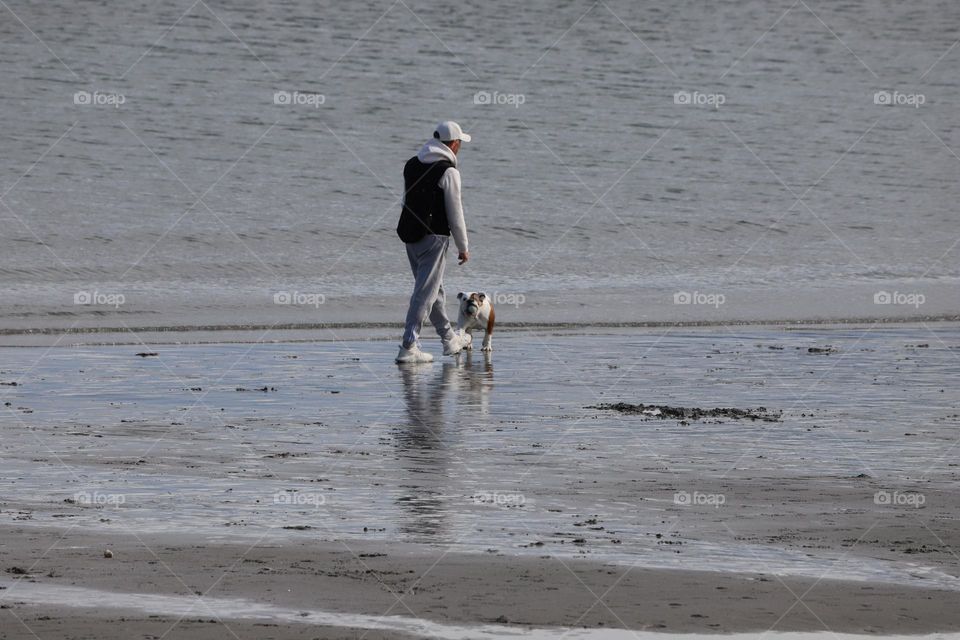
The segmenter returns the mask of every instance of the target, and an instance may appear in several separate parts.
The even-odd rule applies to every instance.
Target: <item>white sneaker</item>
[[[472,335],[464,332],[459,334],[455,332],[452,338],[448,341],[443,341],[443,355],[448,356],[455,355],[461,352],[465,348],[469,347],[472,343]]]
[[[426,363],[434,361],[432,355],[421,350],[418,345],[415,344],[408,349],[401,345],[399,352],[395,360],[396,364],[411,363]]]

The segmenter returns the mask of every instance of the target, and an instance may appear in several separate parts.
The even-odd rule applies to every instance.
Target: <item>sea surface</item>
[[[448,263],[447,292],[484,291],[495,297],[502,322],[651,322],[939,317],[960,314],[957,212],[960,138],[957,122],[960,5],[950,0],[643,2],[624,1],[344,2],[271,1],[95,2],[9,0],[0,21],[0,119],[3,123],[0,187],[0,330],[14,330],[400,322],[412,280],[395,230],[403,164],[443,119],[456,119],[475,138],[462,149],[464,200],[471,240],[471,261],[463,267]]]

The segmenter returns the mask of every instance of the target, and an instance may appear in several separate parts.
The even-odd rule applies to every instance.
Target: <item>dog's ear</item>
[[[465,296],[466,294],[463,292],[459,292],[457,295],[458,300],[462,300]]]
[[[478,301],[482,303],[485,299],[486,297],[486,293],[482,292],[479,292],[477,298],[478,296]]]

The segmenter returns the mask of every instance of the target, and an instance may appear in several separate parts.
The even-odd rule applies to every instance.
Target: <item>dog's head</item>
[[[487,297],[485,293],[481,292],[460,292],[457,296],[460,301],[460,309],[466,316],[471,317],[476,316]]]

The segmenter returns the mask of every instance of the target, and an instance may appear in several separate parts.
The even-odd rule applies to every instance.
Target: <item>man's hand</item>
[[[457,264],[462,265],[468,261],[469,257],[469,253],[467,252],[459,252],[458,257],[459,263]]]

